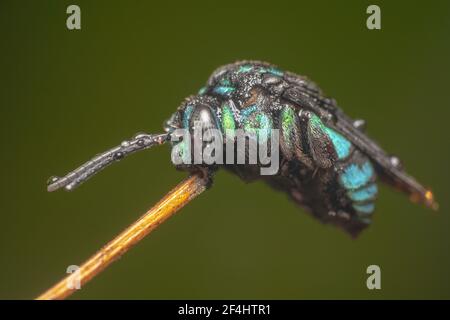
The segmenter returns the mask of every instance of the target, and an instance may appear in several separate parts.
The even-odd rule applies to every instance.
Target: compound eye
[[[194,129],[200,126],[204,129],[208,129],[215,128],[217,127],[216,120],[215,116],[214,116],[210,107],[209,106],[201,105],[202,106],[197,106],[193,112],[192,113],[190,121],[190,128]]]

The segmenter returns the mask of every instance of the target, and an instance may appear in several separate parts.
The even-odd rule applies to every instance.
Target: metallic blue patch
[[[260,129],[270,130],[272,127],[272,122],[270,117],[265,113],[261,112],[257,118],[258,121],[260,125]]]
[[[268,72],[267,68],[263,67],[259,67],[258,72],[260,73],[264,73]]]
[[[283,76],[283,72],[277,68],[272,67],[268,69],[268,72],[276,76],[282,77]]]
[[[220,81],[220,84],[223,86],[231,86],[231,84],[230,80],[226,78],[222,78]]]
[[[361,166],[353,163],[347,166],[344,170],[340,177],[341,182],[345,188],[350,190],[359,188],[363,186],[368,183],[372,176],[373,176],[374,172],[372,165],[368,160]]]
[[[360,213],[366,214],[370,214],[374,211],[375,207],[374,203],[370,203],[366,204],[355,204],[354,203],[353,208]]]
[[[244,66],[240,66],[239,70],[238,68],[238,73],[245,73],[251,71],[253,68],[253,66],[249,65],[242,65]]]
[[[372,184],[364,188],[354,191],[349,191],[348,194],[350,198],[354,201],[359,202],[370,200],[374,198],[378,191],[377,185],[376,184]]]
[[[258,106],[255,104],[253,104],[242,110],[240,112],[241,121],[245,120],[247,118],[253,113],[258,110]]]
[[[189,129],[189,123],[192,113],[194,109],[192,105],[188,105],[184,110],[183,117],[183,122],[182,120],[183,128],[188,129]]]
[[[258,135],[261,142],[266,142],[270,136],[271,131],[272,127],[272,122],[270,117],[266,114],[262,112],[258,114],[256,118],[259,125]]]
[[[325,127],[326,134],[329,136],[333,144],[338,156],[338,159],[343,159],[349,156],[350,152],[351,145],[350,141],[349,141],[340,134],[335,131],[331,128]]]
[[[272,125],[272,119],[266,113],[262,112],[257,112],[251,120],[249,116],[254,114],[257,109],[251,108],[251,106],[243,110],[247,112],[247,113],[243,119],[243,126],[246,131],[250,133],[254,133],[256,138],[262,143],[266,142],[270,136]]]
[[[214,92],[218,94],[227,96],[234,91],[235,91],[235,89],[234,87],[224,86],[218,86],[214,88],[213,91]]]

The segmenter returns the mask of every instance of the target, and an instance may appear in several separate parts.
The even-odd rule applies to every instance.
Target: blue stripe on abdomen
[[[371,200],[377,195],[378,189],[376,184],[372,184],[368,186],[361,188],[357,190],[352,190],[347,193],[350,198],[351,199],[356,202],[361,202]]]
[[[337,154],[339,159],[341,160],[347,157],[350,153],[351,145],[350,141],[343,137],[343,136],[332,129],[328,127],[324,127],[327,134],[330,138],[332,142]]]
[[[374,175],[374,170],[372,165],[369,161],[365,161],[362,166],[354,163],[349,164],[340,175],[340,181],[344,188],[348,190],[354,190],[359,188],[367,184],[371,179]]]
[[[370,214],[374,211],[375,207],[374,203],[370,202],[371,203],[361,204],[354,204],[353,207],[355,210],[361,214],[365,214],[369,215]]]
[[[374,169],[370,161],[367,160],[362,164],[351,163],[345,167],[339,178],[340,182],[347,191],[347,195],[352,202],[352,207],[360,218],[364,218],[373,213],[375,206],[373,201],[377,195],[378,189],[376,184],[372,182],[375,174]]]

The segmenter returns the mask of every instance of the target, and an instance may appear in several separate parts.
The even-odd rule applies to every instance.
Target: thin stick
[[[113,262],[120,257],[135,245],[159,225],[201,193],[205,190],[206,180],[199,173],[191,176],[179,184],[153,207],[140,218],[90,258],[75,272],[67,276],[51,288],[39,296],[36,300],[44,300],[63,299],[67,297],[77,290],[73,284],[78,282],[82,286],[104,270]]]

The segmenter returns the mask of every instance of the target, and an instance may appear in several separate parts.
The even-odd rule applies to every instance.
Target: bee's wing
[[[323,97],[318,94],[303,87],[297,86],[293,86],[284,91],[282,97],[287,100],[303,108],[309,109],[323,119],[327,125],[344,135],[354,146],[370,157],[375,164],[379,172],[386,182],[410,195],[412,200],[421,202],[432,208],[436,209],[437,205],[434,201],[432,192],[423,186],[412,177],[406,173],[400,165],[400,161],[395,157],[388,154],[375,142],[360,130],[355,124],[355,120],[346,115],[332,100]]]

